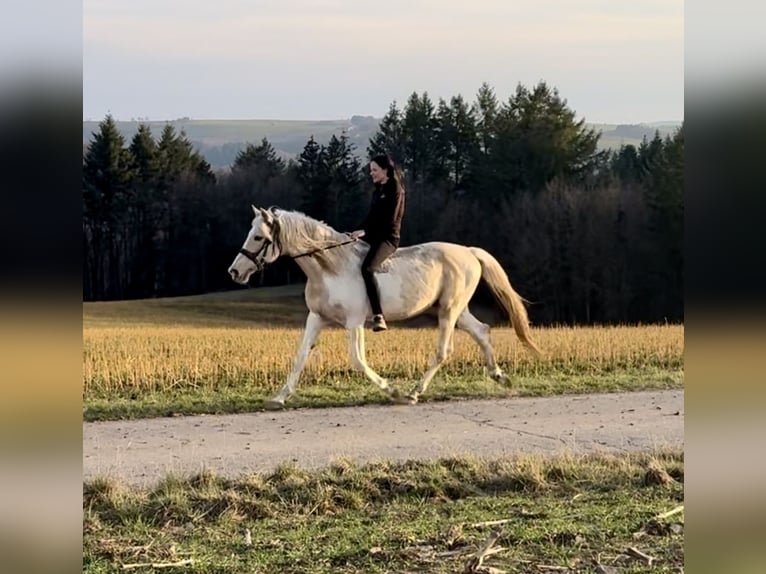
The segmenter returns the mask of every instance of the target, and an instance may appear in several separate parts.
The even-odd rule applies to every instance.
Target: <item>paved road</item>
[[[87,423],[83,423],[83,475],[86,480],[98,476],[111,476],[136,485],[149,485],[168,472],[188,474],[207,468],[227,477],[244,473],[269,471],[283,461],[293,461],[307,468],[323,467],[341,456],[356,461],[424,459],[469,453],[484,456],[518,453],[623,452],[665,447],[684,447],[684,409],[683,390],[626,393],[422,403],[415,406],[396,405],[319,409],[290,409],[283,411]]]

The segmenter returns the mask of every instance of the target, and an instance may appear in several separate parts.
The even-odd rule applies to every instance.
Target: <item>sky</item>
[[[361,115],[383,116],[394,100],[403,106],[411,92],[426,93],[436,102],[460,94],[472,102],[482,82],[488,82],[501,102],[510,98],[519,83],[531,88],[540,80],[557,89],[580,118],[593,123],[632,123],[682,120],[684,116],[684,5],[682,0],[417,0],[214,0],[83,0],[83,119],[101,120],[109,112],[116,119],[260,119],[329,120]]]

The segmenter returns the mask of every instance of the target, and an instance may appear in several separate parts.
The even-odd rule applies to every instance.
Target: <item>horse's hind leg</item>
[[[444,309],[439,311],[439,335],[436,354],[430,364],[428,369],[418,384],[416,388],[409,396],[410,403],[416,403],[420,395],[426,391],[430,382],[438,370],[452,352],[453,346],[453,338],[457,313],[452,309]]]
[[[509,377],[502,371],[495,361],[493,349],[490,340],[490,326],[480,321],[466,308],[461,314],[457,321],[457,328],[467,332],[480,347],[484,353],[489,374],[495,380],[506,384],[510,383]]]

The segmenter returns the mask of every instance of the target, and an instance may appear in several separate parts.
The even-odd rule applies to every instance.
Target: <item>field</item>
[[[461,572],[494,532],[500,552],[486,558],[485,566],[515,572],[683,572],[683,560],[683,455],[679,451],[638,455],[542,458],[526,457],[492,459],[454,458],[431,462],[379,463],[360,467],[341,461],[322,471],[307,472],[287,463],[268,475],[249,475],[230,481],[207,473],[185,479],[169,477],[152,489],[136,489],[100,479],[84,485],[84,534],[83,571],[91,574],[135,568],[146,571],[175,564],[193,572],[369,572]]]
[[[112,303],[85,303],[83,309],[84,334],[83,381],[84,418],[89,420],[196,413],[238,412],[258,409],[284,383],[299,344],[306,312],[299,285],[286,288],[261,288],[201,296]],[[507,323],[493,327],[492,338],[499,364],[512,376],[512,388],[506,388],[486,378],[482,353],[465,333],[456,332],[455,353],[434,380],[422,400],[573,393],[682,387],[683,383],[683,325],[534,328],[533,335],[546,355],[537,360],[523,350]],[[318,407],[383,402],[382,394],[349,366],[346,334],[340,329],[325,330],[303,373],[297,394],[288,405]],[[436,329],[403,325],[381,334],[367,333],[367,362],[400,389],[410,390],[424,370],[436,344]]]
[[[169,121],[151,121],[143,122],[150,126],[152,133],[158,136],[166,124],[170,124],[178,131],[183,130],[191,140],[211,145],[242,142],[259,143],[263,137],[278,141],[288,138],[302,139],[301,148],[312,133],[319,140],[328,140],[333,133],[339,135],[342,130],[348,130],[351,125],[350,120],[305,121],[301,120],[205,120],[177,119]],[[140,121],[118,121],[117,125],[128,140],[136,134]],[[83,121],[83,143],[87,143],[98,130],[98,121]]]
[[[404,572],[684,572],[683,463],[680,449],[617,455],[509,456],[492,458],[458,457],[432,461],[382,462],[361,466],[342,460],[313,472],[287,462],[269,473],[223,478],[207,472],[191,477],[164,476],[150,488],[134,487],[102,477],[83,484],[83,571],[90,574],[120,571],[267,572],[363,573]],[[140,301],[84,304],[83,415],[86,420],[257,410],[283,384],[299,342],[306,313],[300,286],[241,290],[202,296]],[[454,356],[432,383],[423,401],[493,397],[683,387],[684,328],[680,325],[534,328],[534,336],[546,356],[535,360],[522,349],[507,323],[494,326],[492,338],[500,365],[513,376],[512,390],[487,379],[479,350],[465,333],[457,333]],[[377,389],[350,369],[344,331],[331,328],[323,333],[290,406],[323,407],[384,401]],[[436,329],[417,324],[394,325],[391,332],[367,335],[368,362],[396,386],[407,389],[422,373],[435,344]],[[480,568],[476,560],[488,540],[494,543]]]

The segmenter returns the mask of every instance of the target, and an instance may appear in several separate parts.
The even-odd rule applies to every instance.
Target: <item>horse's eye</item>
[[[253,238],[255,241],[259,241],[263,239],[263,237],[256,235],[254,235]]]

